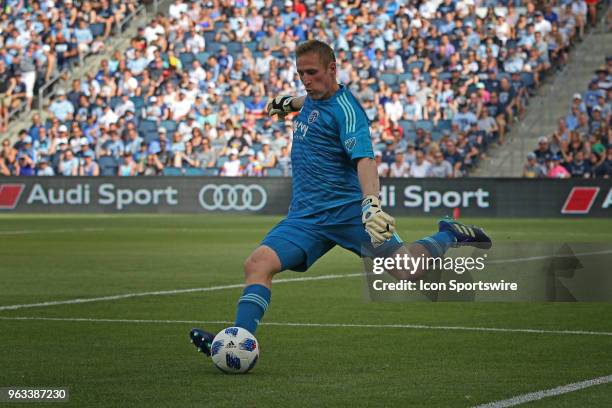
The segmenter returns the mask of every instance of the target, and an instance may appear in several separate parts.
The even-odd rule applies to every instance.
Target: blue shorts
[[[313,215],[302,217],[294,217],[290,215],[275,226],[260,243],[274,249],[281,262],[281,270],[305,271],[321,257],[336,245],[349,250],[362,257],[384,257],[393,255],[404,244],[396,233],[392,238],[376,248],[372,246],[371,241],[362,224],[361,217],[361,205],[359,201],[323,211]]]

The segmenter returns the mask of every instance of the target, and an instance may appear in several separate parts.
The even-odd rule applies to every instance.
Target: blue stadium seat
[[[203,170],[204,172],[203,176],[210,176],[208,177],[218,176],[219,172],[219,169],[215,167],[211,167],[213,168],[207,168]]]
[[[135,107],[135,112],[137,116],[140,115],[145,105],[144,98],[141,96],[135,96],[130,98]]]
[[[100,176],[116,176],[118,171],[118,160],[111,156],[103,156],[99,158],[98,163],[100,170]]]
[[[440,131],[436,130],[435,130],[431,132],[432,141],[437,141],[442,137],[442,133]]]
[[[450,130],[451,128],[452,123],[451,120],[440,120],[437,125],[435,129],[441,131],[446,130]]]
[[[511,79],[511,75],[509,73],[505,72],[499,72],[497,75],[497,79],[500,80],[505,78],[506,79],[510,81]]]
[[[214,43],[214,39],[216,31],[205,31],[204,34],[205,43],[208,49],[208,46]]]
[[[200,168],[197,168],[189,167],[184,169],[184,175],[187,176],[202,176],[206,175],[205,170]]]
[[[408,133],[407,132],[416,130],[415,122],[411,120],[400,120],[399,119],[398,124],[403,130],[404,134]]]
[[[258,152],[262,150],[262,144],[260,143],[256,143],[252,144],[251,148],[256,152]]]
[[[432,121],[428,120],[418,120],[416,123],[416,128],[422,128],[423,130],[427,132],[431,132],[433,130],[434,126]]]
[[[144,119],[146,120],[142,120],[138,126],[138,131],[144,133],[150,132],[153,131],[157,132],[158,126],[157,127],[157,122],[153,120],[148,120]]]
[[[159,135],[156,129],[151,131],[143,132],[139,132],[139,134],[143,139],[144,144],[148,144],[153,141],[159,139]]]
[[[407,71],[410,72],[411,72],[413,68],[418,68],[421,72],[424,66],[424,62],[422,61],[415,61],[409,64],[408,63]]]
[[[216,166],[217,167],[221,168],[225,163],[226,162],[228,161],[228,157],[226,156],[221,156],[217,159]]]
[[[240,165],[243,167],[247,165],[249,161],[249,157],[247,156],[241,156],[240,159]]]
[[[252,53],[256,51],[257,43],[258,42],[252,41],[242,44],[245,45],[243,46],[249,49]]]
[[[521,75],[521,79],[523,83],[526,87],[531,88],[535,85],[535,82],[533,73],[527,72],[522,72]]]
[[[179,54],[179,58],[182,64],[183,70],[188,71],[191,69],[192,62],[196,59],[195,55],[193,53],[189,52],[183,52]]]
[[[238,42],[230,42],[225,44],[227,48],[228,54],[230,54],[236,56],[240,55],[242,53],[243,45],[242,43]]]
[[[398,75],[397,77],[397,81],[401,83],[402,82],[404,82],[412,78],[412,74],[409,72],[405,72],[403,73]]]
[[[387,73],[383,73],[380,75],[380,79],[385,83],[390,86],[392,86],[396,84],[397,82],[397,74]]]
[[[90,30],[92,34],[93,38],[96,38],[104,35],[105,29],[105,24],[103,23],[94,23],[89,26]]]
[[[223,44],[218,42],[214,42],[214,40],[210,40],[212,41],[206,43],[207,45],[207,51],[212,54],[217,54],[222,46],[223,46]]]
[[[163,169],[163,175],[166,176],[182,176],[183,174],[182,169],[178,168],[170,167],[168,167]]]
[[[198,61],[203,65],[206,64],[206,63],[208,59],[211,54],[208,52],[200,52],[195,55],[195,56]]]
[[[171,134],[175,132],[178,127],[177,123],[173,120],[163,120],[160,122],[160,126],[166,129],[169,134]]]
[[[450,72],[446,71],[439,73],[438,78],[441,81],[448,80],[446,79],[450,80],[452,75]]]
[[[265,172],[266,176],[271,177],[281,177],[283,176],[283,172],[282,169],[278,168],[268,168],[270,169],[266,169]]]
[[[404,136],[405,139],[410,142],[414,142],[416,139],[416,131],[409,131],[405,133]]]
[[[121,97],[117,96],[113,96],[110,100],[109,104],[111,108],[112,109],[114,110],[121,101]]]

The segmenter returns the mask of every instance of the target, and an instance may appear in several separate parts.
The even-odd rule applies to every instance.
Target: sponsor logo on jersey
[[[317,110],[313,110],[310,114],[308,118],[308,123],[312,124],[313,123],[318,119],[319,115],[319,111]]]

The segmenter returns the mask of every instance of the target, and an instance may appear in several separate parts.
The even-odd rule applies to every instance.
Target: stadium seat
[[[148,144],[151,142],[159,139],[159,135],[156,129],[151,131],[143,132],[139,132],[139,134],[143,139],[143,143]]]
[[[408,133],[407,132],[416,130],[415,122],[411,120],[400,120],[399,119],[398,124],[403,130],[404,134]]]
[[[411,73],[412,69],[417,68],[418,68],[421,72],[424,66],[424,62],[422,61],[415,61],[409,64],[408,63],[407,71]]]
[[[262,144],[260,143],[256,143],[252,144],[251,148],[256,152],[258,152],[262,150]]]
[[[222,43],[216,42],[211,41],[206,43],[208,52],[212,54],[217,54],[223,45]]]
[[[436,130],[442,131],[445,130],[450,130],[451,128],[451,124],[452,124],[451,120],[442,120],[440,121],[439,121],[436,127]]]
[[[403,73],[398,75],[397,78],[397,82],[399,83],[404,82],[411,79],[412,78],[412,74],[409,72],[405,72]]]
[[[158,126],[157,127],[157,122],[153,120],[146,120],[146,119],[141,121],[138,127],[138,131],[146,134],[147,133],[153,131],[157,132]]]
[[[241,156],[240,159],[240,164],[243,168],[244,167],[248,164],[249,160],[249,157],[247,156]]]
[[[534,77],[533,73],[529,72],[522,72],[521,75],[521,79],[523,83],[526,87],[531,88],[535,85]]]
[[[404,138],[409,142],[414,142],[416,139],[416,131],[409,131],[404,134]]]
[[[203,169],[204,173],[203,176],[210,176],[208,177],[218,176],[219,172],[219,169],[215,167],[211,168],[209,168]]]
[[[206,31],[205,33],[204,31],[204,37],[206,46],[208,49],[208,46],[214,43],[214,39],[216,31]]]
[[[112,109],[114,110],[118,105],[121,101],[121,97],[115,96],[113,96],[110,100],[109,104],[111,108]]]
[[[163,173],[164,176],[182,176],[183,174],[183,169],[179,168],[171,167],[166,167],[168,168],[164,168]]]
[[[89,26],[91,32],[94,39],[95,38],[100,37],[104,35],[105,29],[105,24],[103,23],[94,23]]]
[[[227,163],[228,157],[226,156],[222,156],[218,158],[216,163],[216,167],[222,168],[225,163],[226,161]]]
[[[116,176],[118,171],[118,160],[111,156],[101,156],[98,161],[99,166],[100,170],[100,176]]]
[[[187,176],[204,176],[205,174],[205,170],[200,168],[197,168],[189,167],[184,169],[184,175]]]
[[[160,124],[160,126],[166,129],[169,134],[171,134],[175,132],[178,127],[177,123],[173,120],[162,120]]]
[[[252,53],[256,51],[257,44],[255,41],[251,41],[243,44],[244,46],[245,47],[249,49]]]
[[[434,126],[433,127],[433,122],[429,120],[418,120],[416,123],[416,129],[422,128],[423,130],[427,132],[431,132],[433,130]]]
[[[179,58],[181,62],[184,71],[189,71],[192,64],[192,63],[196,58],[194,54],[190,52],[183,52],[179,54]]]
[[[205,65],[208,59],[211,54],[208,52],[200,52],[195,55],[196,59],[201,63],[199,64]]]
[[[135,112],[137,116],[141,114],[145,104],[144,98],[141,96],[135,96],[130,98],[135,107]]]
[[[447,71],[446,71],[439,73],[438,78],[440,81],[449,80],[451,79],[451,73]]]
[[[396,84],[397,82],[397,76],[396,74],[388,73],[383,73],[380,75],[380,79],[385,83],[390,86],[392,86]]]
[[[227,48],[228,53],[232,55],[239,55],[242,53],[243,45],[242,43],[236,42],[230,42],[226,44],[225,44]]]
[[[283,172],[282,169],[278,168],[270,168],[265,170],[266,175],[270,177],[281,177],[283,176]]]

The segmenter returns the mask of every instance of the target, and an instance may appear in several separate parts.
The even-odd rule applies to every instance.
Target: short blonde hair
[[[332,62],[336,62],[336,58],[333,49],[329,45],[324,42],[317,40],[309,40],[298,45],[296,49],[296,59],[305,54],[311,53],[315,53],[319,55],[321,61],[325,66]]]

